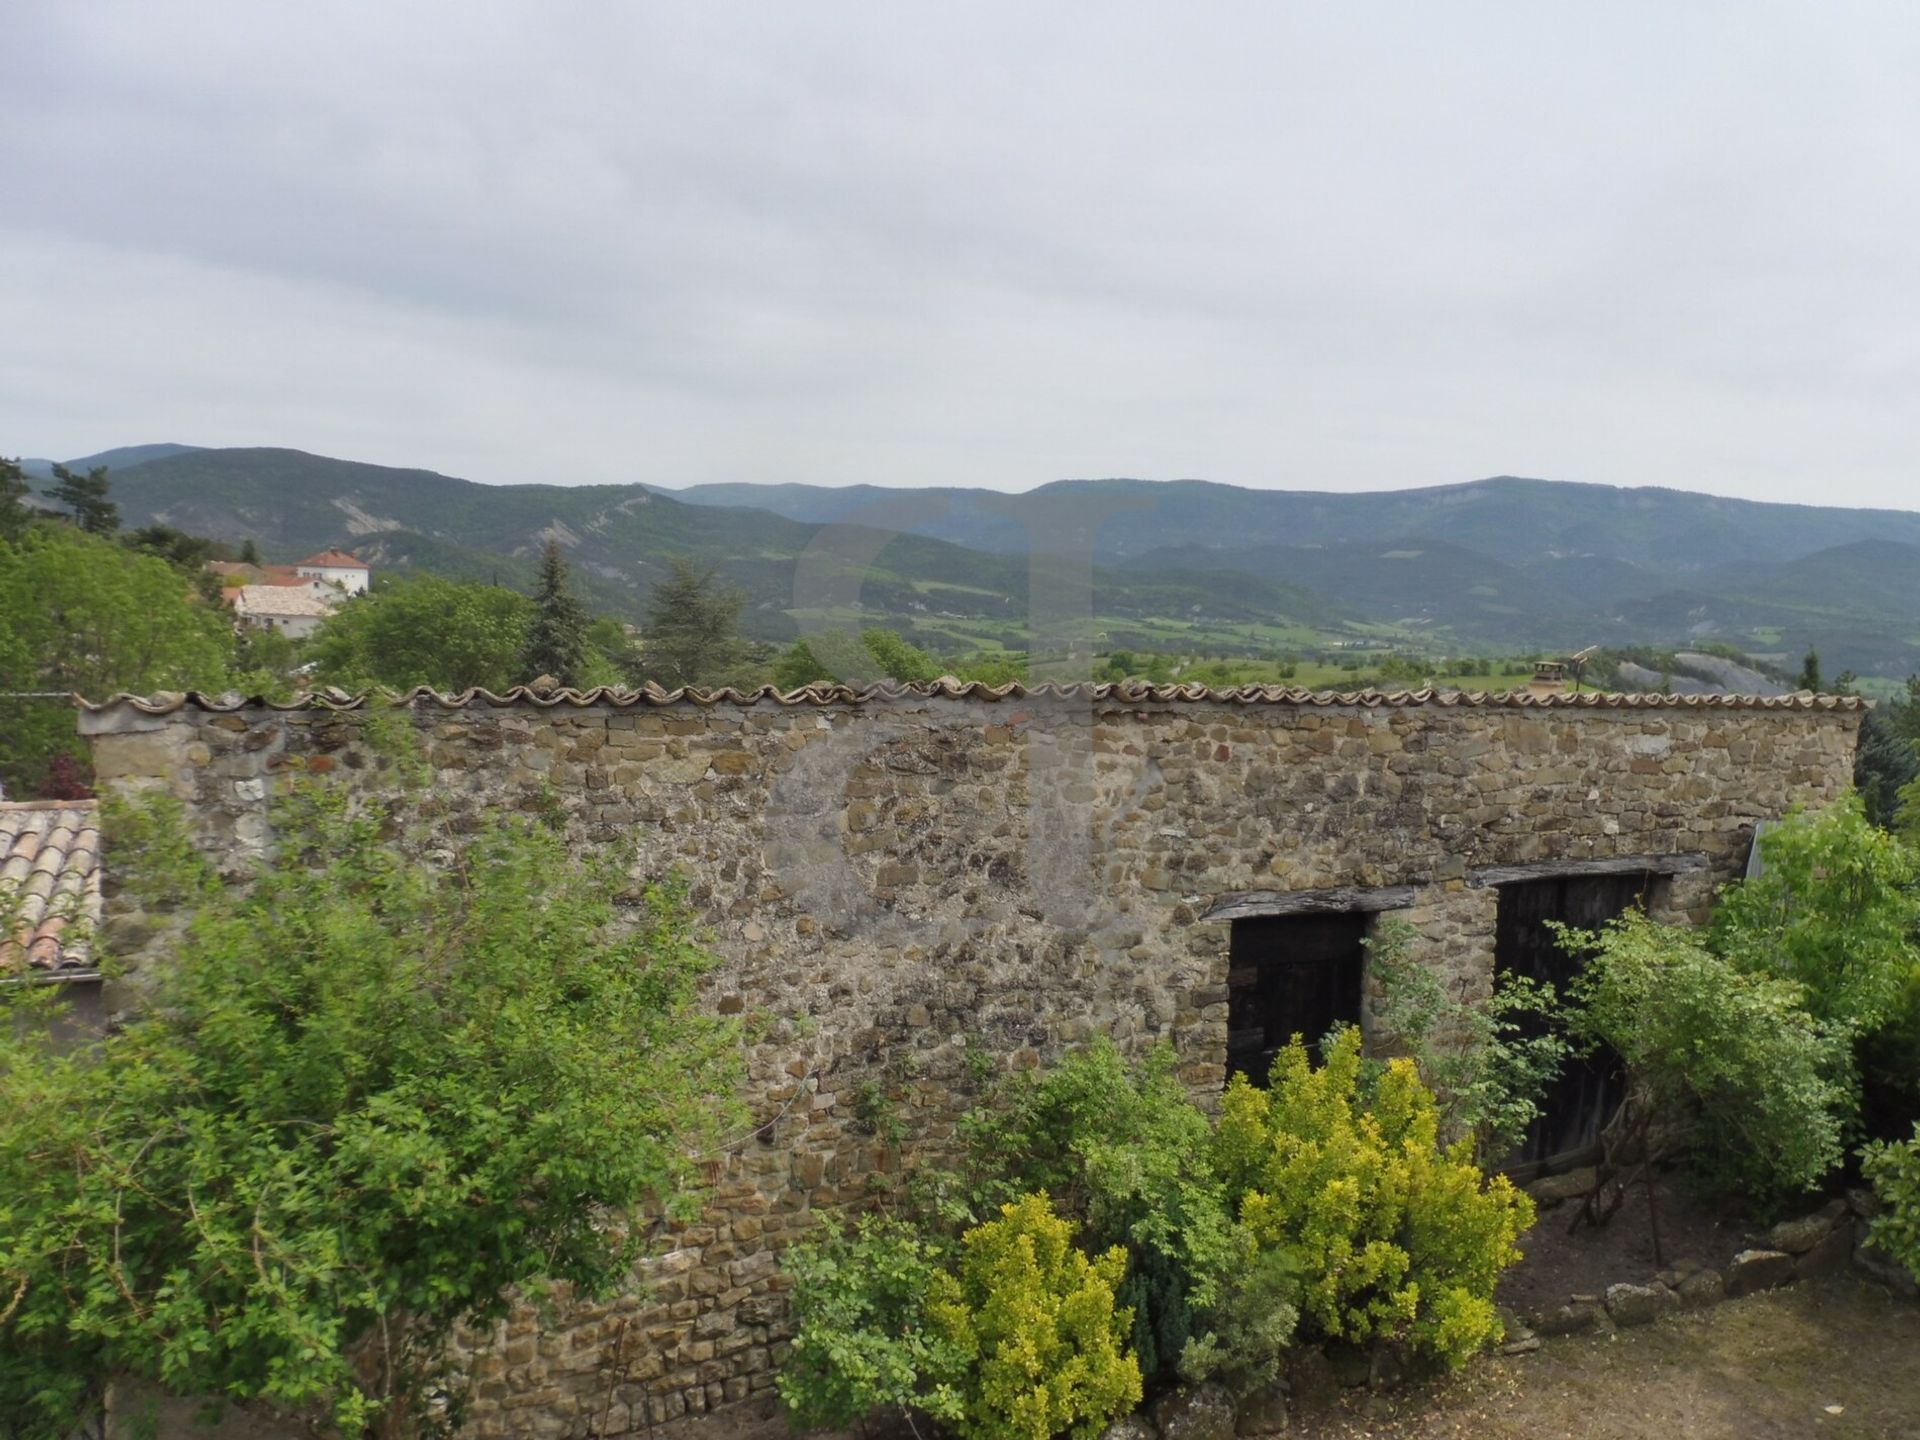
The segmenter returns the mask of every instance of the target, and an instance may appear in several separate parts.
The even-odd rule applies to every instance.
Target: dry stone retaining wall
[[[1756,822],[1829,801],[1848,784],[1861,712],[1850,702],[1445,702],[1424,697],[1199,696],[1105,689],[1062,693],[811,695],[796,703],[663,697],[415,698],[404,712],[432,772],[428,802],[462,825],[496,809],[558,813],[578,846],[635,845],[640,876],[684,875],[723,962],[709,980],[715,1009],[766,1017],[748,1057],[750,1100],[765,1128],[714,1166],[710,1207],[649,1270],[644,1300],[572,1310],[544,1327],[528,1312],[481,1340],[473,1362],[476,1436],[614,1434],[768,1396],[785,1334],[777,1251],[823,1210],[859,1203],[897,1174],[900,1155],[874,1133],[871,1107],[884,1102],[919,1146],[948,1139],[981,1064],[1032,1068],[1102,1033],[1127,1050],[1170,1039],[1196,1092],[1217,1093],[1226,1073],[1228,922],[1206,918],[1222,896],[1346,887],[1407,887],[1422,959],[1476,990],[1490,986],[1497,893],[1474,874],[1483,866],[1590,864],[1628,857],[1699,857],[1663,888],[1664,912],[1694,915],[1745,862]],[[85,716],[103,785],[167,789],[185,801],[200,843],[236,870],[270,841],[267,795],[277,775],[327,773],[363,781],[391,763],[368,739],[365,710],[311,702],[295,709],[119,700]],[[139,948],[154,926],[110,897],[107,937],[135,962],[117,1003],[140,985]]]

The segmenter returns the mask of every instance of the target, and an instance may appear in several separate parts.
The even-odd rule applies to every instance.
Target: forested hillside
[[[643,604],[675,556],[713,567],[748,595],[745,629],[770,641],[792,637],[800,620],[886,624],[939,649],[1027,645],[1029,551],[1094,551],[1091,641],[1100,646],[1246,655],[1361,642],[1439,652],[1724,644],[1790,664],[1817,647],[1832,669],[1897,679],[1920,669],[1920,513],[1761,504],[1682,492],[1504,478],[1416,490],[1352,495],[1248,489],[1197,481],[1060,481],[1017,496],[984,490],[770,485],[700,486],[677,492],[650,485],[479,484],[431,472],[358,463],[287,450],[144,445],[72,462],[107,465],[128,524],[163,522],[291,559],[331,544],[352,548],[383,571],[420,570],[526,586],[539,548],[550,538],[565,547],[584,595],[601,611],[624,614]]]

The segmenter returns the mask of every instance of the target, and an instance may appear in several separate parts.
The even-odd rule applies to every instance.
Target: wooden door
[[[1564,949],[1549,922],[1595,931],[1643,901],[1652,877],[1633,874],[1551,878],[1500,886],[1496,944],[1496,970],[1502,975],[1518,975],[1551,984],[1563,999],[1584,962]],[[1573,1157],[1592,1146],[1624,1094],[1624,1078],[1618,1056],[1608,1051],[1588,1057],[1572,1057],[1543,1100],[1543,1111],[1505,1167],[1536,1169]]]

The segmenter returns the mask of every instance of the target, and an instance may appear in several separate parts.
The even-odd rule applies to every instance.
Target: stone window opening
[[[1228,977],[1228,1034],[1227,1077],[1244,1073],[1254,1085],[1264,1088],[1275,1056],[1299,1034],[1317,1063],[1322,1059],[1323,1041],[1336,1026],[1362,1024],[1367,938],[1373,913],[1356,910],[1327,913],[1249,916],[1232,920]]]

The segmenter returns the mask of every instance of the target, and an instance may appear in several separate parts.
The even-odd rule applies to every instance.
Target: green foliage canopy
[[[1618,1052],[1651,1114],[1690,1124],[1692,1150],[1701,1179],[1717,1189],[1767,1200],[1786,1198],[1816,1185],[1842,1158],[1842,1118],[1852,1108],[1842,1077],[1847,1066],[1845,1035],[1817,1021],[1804,1006],[1804,986],[1792,980],[1751,972],[1711,949],[1699,935],[1631,913],[1598,933],[1567,931],[1565,942],[1588,955],[1587,966],[1573,989],[1580,1006],[1570,1012],[1577,1034]]]
[[[901,683],[923,683],[939,678],[943,670],[938,660],[891,631],[875,627],[853,635],[843,631],[825,631],[799,639],[775,662],[774,683],[785,692],[815,683],[836,682],[862,687],[883,679]]]
[[[25,472],[18,460],[0,457],[0,541],[16,540],[24,531],[35,513],[24,503],[31,492]]]
[[[12,542],[0,541],[0,691],[73,692],[97,699],[119,691],[222,690],[228,681],[232,639],[230,618],[201,600],[175,569],[163,561],[63,525],[39,525]],[[10,793],[34,793],[56,755],[80,755],[72,708],[62,701],[0,699],[0,772]]]
[[[876,1412],[918,1410],[949,1422],[960,1418],[957,1389],[967,1362],[951,1341],[929,1329],[925,1307],[942,1264],[941,1248],[905,1222],[885,1216],[864,1216],[851,1231],[789,1248],[782,1265],[794,1281],[792,1302],[796,1327],[790,1356],[777,1379],[778,1391],[796,1421],[804,1426],[851,1429]]]
[[[277,813],[278,852],[245,887],[223,886],[187,847],[178,811],[166,806],[113,814],[117,870],[149,906],[173,905],[184,919],[149,1012],[88,1050],[55,1054],[15,1015],[0,1016],[0,1410],[28,1440],[64,1440],[102,1376],[129,1372],[175,1391],[316,1411],[344,1434],[412,1435],[428,1428],[432,1396],[451,1387],[442,1356],[453,1326],[503,1315],[510,1287],[564,1281],[591,1295],[618,1285],[645,1239],[638,1209],[684,1200],[696,1151],[733,1112],[739,1050],[729,1025],[697,1011],[696,982],[708,963],[675,896],[655,890],[638,913],[615,899],[627,887],[619,856],[580,862],[545,828],[499,823],[474,836],[433,835],[447,863],[418,861],[392,808],[309,785],[296,788]]]
[[[497,586],[422,576],[385,581],[366,594],[348,601],[323,620],[308,646],[316,681],[354,690],[376,685],[400,690],[423,684],[448,691],[480,686],[498,692],[535,678],[523,670],[533,607],[525,595]]]
[[[643,655],[648,677],[668,689],[686,686],[719,686],[746,679],[742,672],[747,659],[747,647],[739,632],[739,620],[746,601],[743,592],[722,586],[715,570],[703,570],[687,559],[675,557],[669,575],[656,585],[649,602],[643,634]]]
[[[1916,1279],[1920,1279],[1920,1124],[1916,1124],[1912,1138],[1903,1142],[1882,1142],[1867,1146],[1862,1154],[1862,1172],[1872,1183],[1883,1208],[1871,1223],[1870,1238],[1874,1245],[1905,1267]]]
[[[1103,1036],[1038,1077],[1015,1076],[962,1120],[963,1162],[957,1175],[930,1175],[927,1185],[947,1219],[977,1224],[1027,1192],[1046,1190],[1067,1216],[1082,1224],[1089,1247],[1123,1247],[1131,1260],[1122,1298],[1134,1311],[1133,1346],[1149,1379],[1171,1379],[1193,1341],[1208,1342],[1211,1311],[1223,1300],[1250,1247],[1232,1226],[1225,1189],[1210,1164],[1211,1126],[1180,1083],[1171,1046],[1155,1046],[1137,1067],[1130,1067]],[[1239,1334],[1214,1338],[1208,1356],[1241,1344]],[[1276,1298],[1285,1318],[1281,1342],[1291,1333],[1293,1313],[1285,1295]],[[1263,1357],[1269,1367],[1278,1365],[1279,1345]]]
[[[1906,845],[1870,822],[1858,797],[1849,796],[1816,815],[1795,817],[1760,838],[1765,867],[1759,876],[1729,887],[1711,924],[1710,945],[1745,969],[1803,985],[1808,1007],[1817,1018],[1855,1034],[1869,1033],[1890,1018],[1903,991],[1920,970],[1920,863]]]

